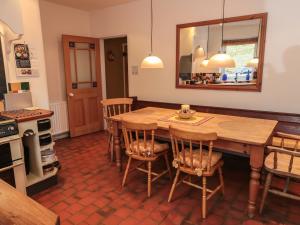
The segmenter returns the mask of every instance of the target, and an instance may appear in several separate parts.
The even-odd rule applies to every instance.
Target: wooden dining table
[[[197,131],[204,133],[209,132],[216,132],[218,136],[218,140],[214,143],[214,147],[219,150],[223,150],[229,153],[250,156],[250,164],[251,170],[249,186],[248,211],[249,218],[255,216],[257,198],[259,190],[261,171],[263,165],[265,148],[271,140],[273,133],[278,121],[234,116],[197,112],[194,116],[205,118],[203,121],[197,124],[185,123],[182,121],[175,122],[166,118],[171,118],[176,114],[176,110],[163,108],[147,107],[134,111],[118,115],[111,118],[113,122],[114,132],[114,149],[116,153],[116,160],[117,166],[120,171],[122,170],[122,163],[120,139],[121,137],[121,128],[122,120],[129,120],[139,122],[155,122],[159,125],[156,134],[157,137],[165,138],[169,138],[169,126],[171,125],[181,127],[188,130]]]

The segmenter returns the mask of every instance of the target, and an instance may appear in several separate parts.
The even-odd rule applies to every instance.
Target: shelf
[[[33,185],[49,178],[56,175],[58,171],[58,168],[55,167],[53,171],[47,173],[43,176],[39,176],[31,173],[27,175],[27,180],[26,187]]]
[[[35,174],[31,173],[30,172],[27,176],[27,180],[26,185],[27,187],[32,185],[33,184],[34,184],[40,181],[41,179],[41,177]]]
[[[52,129],[48,129],[50,130],[47,130],[39,132],[38,133],[39,137],[41,135],[48,134],[52,134]]]
[[[57,155],[56,157],[55,155],[55,160],[53,160],[49,162],[42,162],[42,167],[46,166],[50,164],[54,164],[53,163],[58,161]]]
[[[49,178],[57,174],[58,170],[57,166],[56,168],[55,166],[53,170],[49,172],[44,175],[42,180],[48,179]]]
[[[51,142],[50,144],[44,146],[40,146],[40,151],[46,150],[49,149],[53,149],[53,148],[55,144],[55,142]]]

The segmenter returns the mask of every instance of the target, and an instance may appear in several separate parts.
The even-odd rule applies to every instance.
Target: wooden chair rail
[[[280,132],[277,132],[277,136],[280,137],[284,138],[297,140],[297,144],[299,144],[300,139],[300,135],[297,135]]]
[[[268,152],[274,152],[286,154],[291,156],[300,157],[300,152],[288,150],[288,149],[271,146],[266,147],[268,148]]]

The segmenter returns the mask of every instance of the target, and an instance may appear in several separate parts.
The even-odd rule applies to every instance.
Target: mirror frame
[[[218,24],[222,23],[222,19],[217,19],[205,21],[180,24],[176,26],[176,88],[187,89],[206,89],[221,90],[242,91],[246,91],[261,92],[262,84],[263,70],[265,50],[265,46],[267,25],[267,21],[268,13],[260,13],[258,14],[254,14],[242,16],[225,18],[223,23],[237,22],[241,21],[250,20],[261,19],[261,30],[260,34],[259,55],[259,62],[257,70],[257,80],[256,85],[240,85],[242,86],[234,85],[216,85],[212,84],[208,85],[199,85],[199,86],[187,84],[185,85],[179,84],[179,62],[180,40],[180,30],[184,28],[203,26]]]

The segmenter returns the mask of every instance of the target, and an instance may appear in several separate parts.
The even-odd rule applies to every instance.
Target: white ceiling
[[[83,10],[88,10],[88,11],[92,10],[105,8],[108,7],[126,3],[129,2],[134,1],[136,0],[43,0],[46,1],[51,2],[67,6]]]

